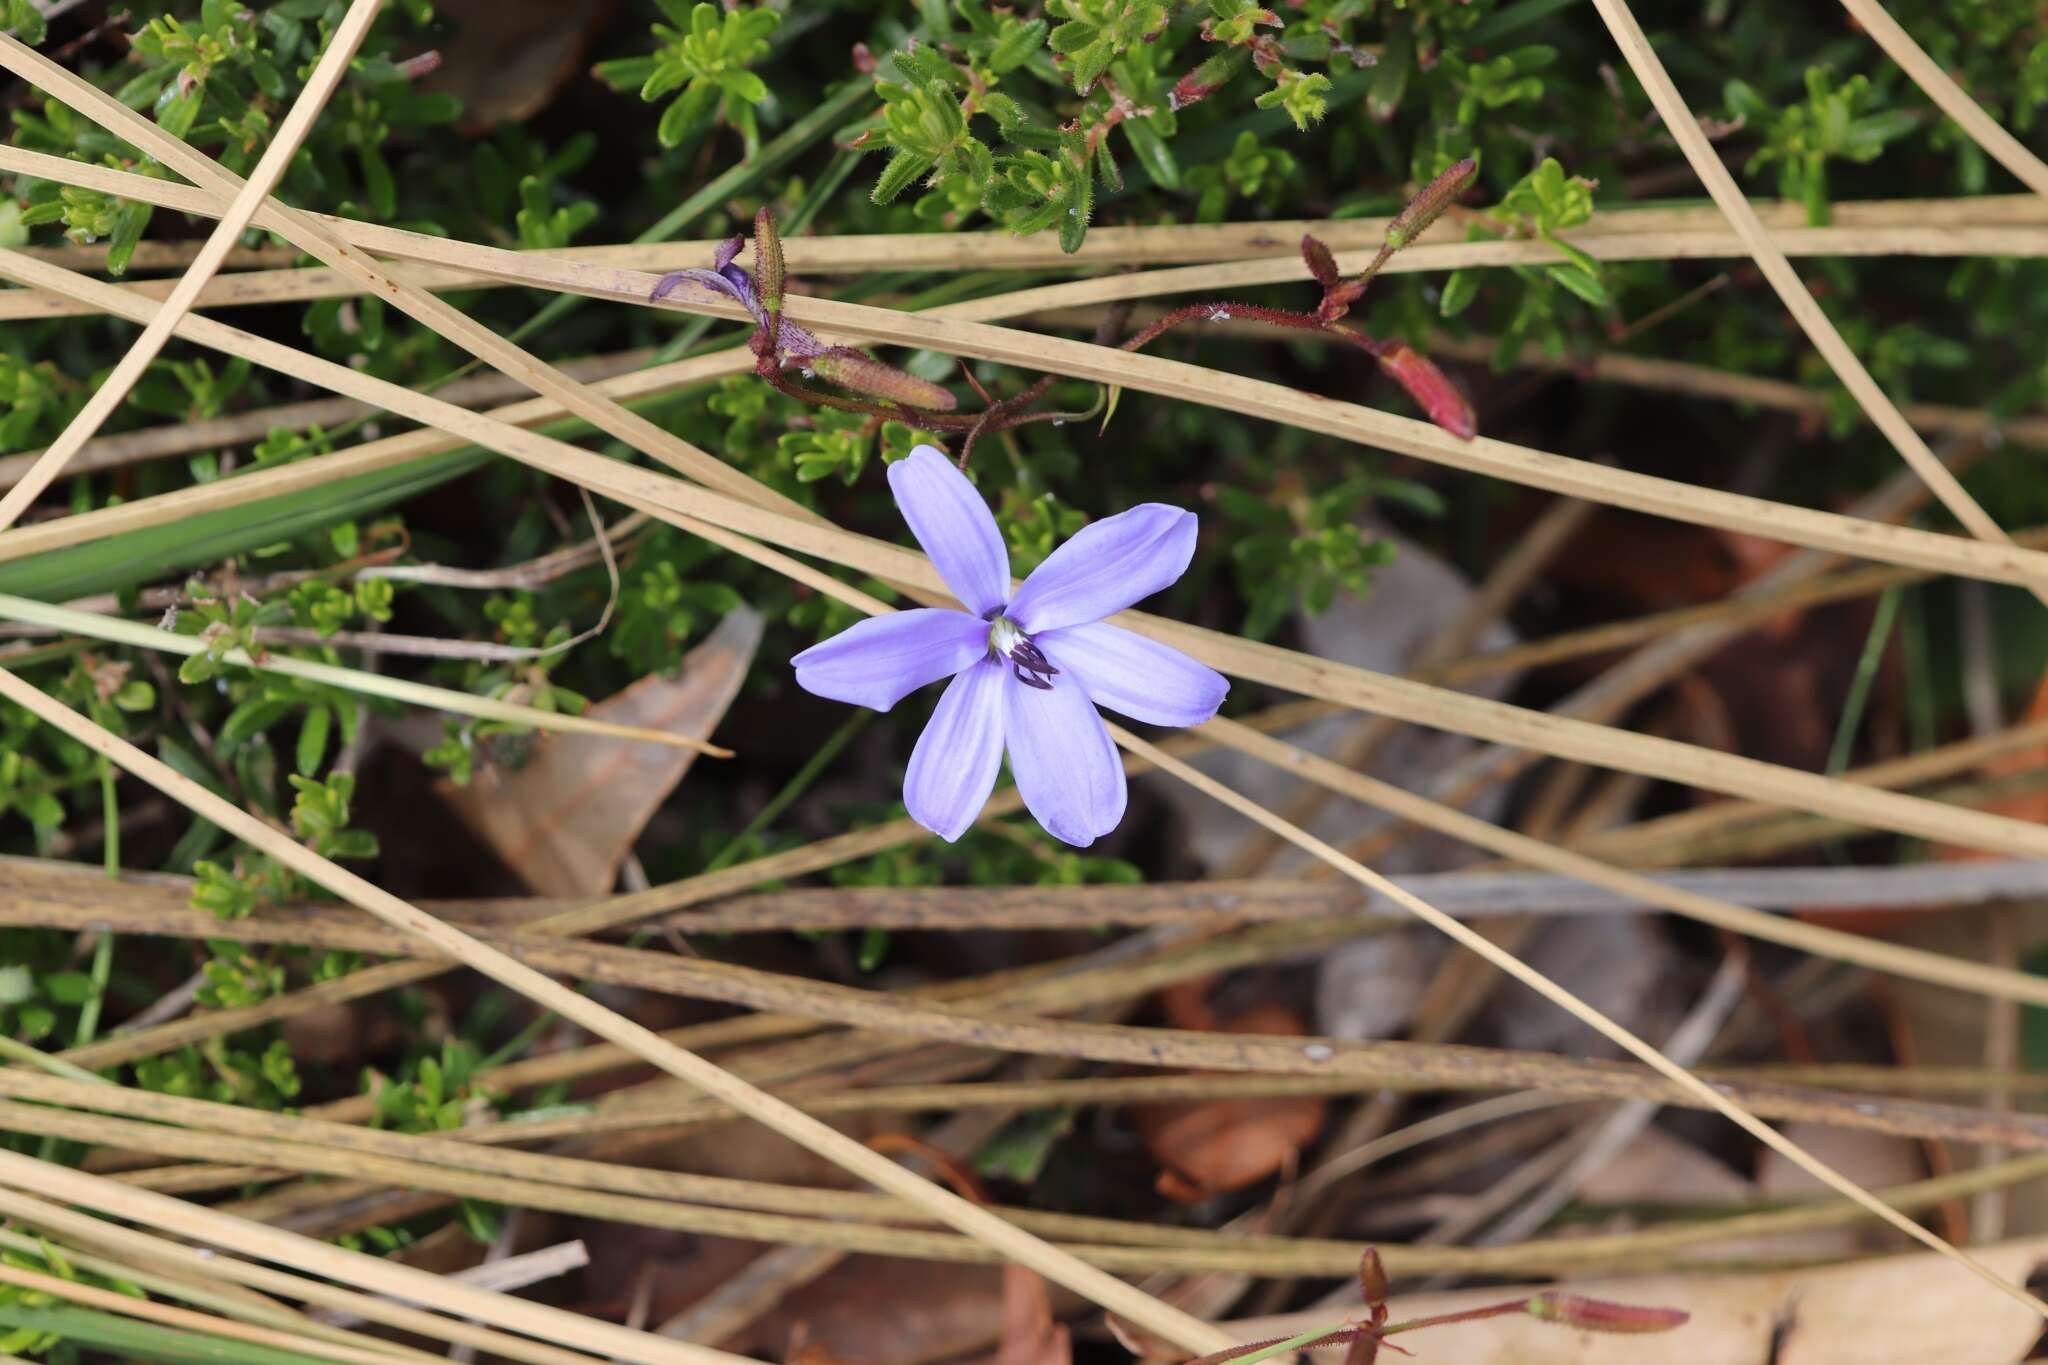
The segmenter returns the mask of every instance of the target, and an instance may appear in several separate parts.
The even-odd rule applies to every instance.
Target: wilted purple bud
[[[894,401],[908,406],[940,411],[952,411],[956,405],[955,396],[942,387],[885,364],[851,348],[832,347],[811,358],[808,364],[817,374],[844,388]]]
[[[756,287],[763,307],[770,312],[781,311],[785,282],[785,267],[779,234],[772,211],[764,204],[757,214],[755,225],[754,254]]]
[[[1388,226],[1385,242],[1388,250],[1397,250],[1406,246],[1433,224],[1464,190],[1476,173],[1477,161],[1467,157],[1442,172],[1418,193]]]
[[[1476,416],[1469,402],[1434,362],[1404,343],[1392,343],[1377,353],[1379,364],[1417,403],[1435,424],[1461,439],[1471,439],[1476,433]]]
[[[744,270],[729,263],[731,258],[722,244],[714,258],[716,269],[691,268],[670,272],[662,277],[653,288],[650,297],[657,301],[666,297],[682,284],[687,283],[724,295],[740,303],[758,323],[765,317],[751,279]]]
[[[745,239],[734,237],[720,244],[715,253],[713,269],[692,268],[671,272],[663,276],[651,290],[650,299],[661,300],[685,283],[732,298],[743,306],[761,331],[756,335],[765,336],[769,315],[748,272],[733,262]],[[785,319],[775,331],[776,354],[786,361],[810,361],[828,349],[815,335]]]
[[[1672,1330],[1688,1322],[1690,1315],[1683,1310],[1626,1305],[1570,1294],[1544,1291],[1529,1298],[1525,1306],[1529,1315],[1545,1321],[1592,1331],[1627,1334],[1645,1334]]]

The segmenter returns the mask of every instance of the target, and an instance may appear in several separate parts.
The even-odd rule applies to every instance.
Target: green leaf
[[[1172,191],[1180,188],[1181,180],[1179,165],[1168,143],[1143,119],[1127,119],[1122,126],[1126,139],[1153,182],[1162,189]]]
[[[17,964],[0,965],[0,1008],[17,1005],[31,998],[35,992],[34,978],[28,967]]]
[[[295,765],[300,775],[311,776],[317,772],[325,758],[332,727],[332,712],[325,705],[317,705],[309,709],[301,726],[296,748]]]
[[[212,565],[259,547],[285,541],[346,519],[379,511],[482,466],[491,458],[484,452],[469,448],[335,481],[302,492],[249,503],[0,564],[0,592],[47,601],[62,601],[155,581],[178,571]]]
[[[88,974],[80,972],[60,972],[44,976],[40,983],[43,994],[54,1003],[67,1006],[79,1006],[91,999],[95,992],[94,982]]]
[[[1453,273],[1445,284],[1439,304],[1440,316],[1453,317],[1465,310],[1476,299],[1479,289],[1479,273],[1471,270],[1460,270]]]
[[[665,111],[657,126],[657,137],[662,146],[672,148],[681,145],[684,140],[708,124],[716,108],[717,94],[709,82],[690,85]]]
[[[1595,307],[1605,307],[1609,301],[1604,285],[1597,276],[1589,273],[1576,264],[1554,264],[1546,268],[1546,274],[1573,294]]]
[[[886,204],[894,200],[935,165],[935,159],[907,151],[897,151],[886,165],[871,194],[872,201],[877,204]]]
[[[1062,55],[1073,55],[1097,40],[1099,30],[1092,24],[1082,21],[1071,21],[1051,29],[1048,44],[1051,50]]]
[[[144,1322],[105,1312],[67,1306],[28,1306],[18,1302],[0,1302],[0,1326],[27,1328],[54,1335],[64,1341],[101,1349],[118,1359],[170,1362],[174,1365],[324,1365],[327,1358]]]

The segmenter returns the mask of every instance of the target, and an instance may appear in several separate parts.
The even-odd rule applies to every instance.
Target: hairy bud
[[[953,411],[956,405],[954,396],[942,387],[887,365],[851,348],[832,346],[809,360],[809,367],[819,375],[844,388],[909,406],[939,411]]]
[[[1336,287],[1340,282],[1341,276],[1333,255],[1327,246],[1312,235],[1304,234],[1301,243],[1301,252],[1305,263],[1313,278],[1327,290]]]
[[[757,295],[765,311],[773,313],[781,311],[785,284],[785,266],[778,229],[771,209],[765,205],[756,213],[754,242],[754,282]]]
[[[1437,426],[1462,439],[1471,439],[1476,433],[1476,416],[1469,402],[1435,363],[1406,344],[1397,342],[1386,346],[1376,355],[1380,365],[1414,400]]]
[[[1682,1310],[1626,1305],[1570,1294],[1543,1291],[1527,1300],[1526,1311],[1538,1319],[1584,1330],[1628,1334],[1642,1334],[1673,1330],[1689,1321],[1690,1315]]]
[[[1385,243],[1388,250],[1398,250],[1409,244],[1430,227],[1451,205],[1476,175],[1478,161],[1467,157],[1443,171],[1418,193],[1388,226]]]

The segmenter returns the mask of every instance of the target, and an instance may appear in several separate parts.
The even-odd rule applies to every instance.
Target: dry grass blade
[[[248,1325],[214,1315],[157,1303],[59,1277],[0,1264],[0,1283],[142,1321],[248,1343],[290,1350],[302,1355],[363,1365],[384,1365],[401,1358],[390,1350],[351,1346],[313,1338],[303,1334]]]
[[[427,1338],[474,1346],[531,1365],[591,1365],[598,1357],[570,1351],[403,1304],[391,1299],[296,1275],[131,1229],[5,1188],[0,1188],[0,1212],[73,1244],[102,1248],[137,1263],[165,1267],[168,1272],[205,1282],[239,1286],[337,1310]]]
[[[234,1122],[234,1110],[201,1132],[0,1102],[0,1117],[12,1128],[40,1120],[56,1135],[171,1155],[211,1151],[256,1162],[249,1167],[185,1168],[229,1178],[261,1179],[282,1169],[326,1173],[352,1182],[308,1191],[322,1201],[352,1196],[380,1183],[420,1193],[487,1198],[492,1187],[508,1205],[570,1211],[630,1224],[947,1261],[991,1263],[997,1255],[966,1237],[883,1228],[904,1218],[903,1207],[885,1198],[851,1192],[684,1175],[575,1159],[479,1149],[443,1140],[371,1131],[346,1133],[341,1143],[255,1139],[213,1131]],[[1232,1234],[1027,1210],[1004,1210],[1005,1215],[1048,1235],[1070,1238],[1074,1255],[1117,1270],[1243,1270],[1265,1274],[1340,1274],[1355,1265],[1364,1245],[1339,1241]],[[1532,1243],[1478,1256],[1389,1247],[1407,1270],[1481,1270],[1608,1261],[1649,1244],[1667,1248],[1863,1217],[1867,1208],[1829,1201],[1747,1216],[1738,1230],[1707,1222],[1558,1243]],[[1887,1206],[1922,1208],[1962,1191],[1998,1188],[2048,1171],[2048,1158],[2038,1153],[1969,1173],[1882,1191]],[[88,1107],[178,1117],[160,1098],[93,1085],[70,1096]],[[1531,1097],[1523,1094],[1460,1112],[1460,1127],[1483,1111],[1495,1115],[1527,1110]],[[11,1090],[62,1100],[61,1087],[11,1078]],[[270,1133],[311,1127],[307,1121],[272,1118],[264,1126]],[[547,1169],[585,1177],[553,1183],[540,1176]],[[151,1171],[123,1182],[150,1189]],[[1398,1145],[1445,1131],[1434,1124]],[[743,1210],[779,1210],[810,1215],[798,1218]],[[381,1150],[405,1153],[397,1159],[360,1154]]]
[[[1339,923],[1262,926],[1114,970],[1083,972],[1027,983],[971,979],[944,990],[910,994],[866,991],[745,968],[609,947],[565,944],[501,931],[480,931],[478,937],[540,969],[599,982],[630,985],[767,1012],[677,1035],[678,1043],[731,1042],[734,1024],[748,1025],[757,1039],[804,1032],[800,1020],[837,1023],[895,1039],[923,1039],[974,1048],[1082,1058],[1114,1064],[1352,1080],[1402,1090],[1525,1089],[1600,1098],[1654,1097],[1661,1103],[1695,1104],[1695,1096],[1665,1086],[1633,1067],[1534,1054],[1411,1042],[1348,1043],[1329,1038],[1285,1039],[1246,1034],[1184,1031],[1043,1018],[1109,1003],[1203,975],[1292,956],[1353,935],[1359,926]],[[1998,1114],[1906,1101],[1872,1102],[1808,1090],[1737,1085],[1727,1093],[1756,1112],[1866,1130],[1968,1141],[2002,1141],[2030,1151],[2048,1147],[2048,1117],[2027,1113]],[[718,1105],[693,1100],[678,1112],[629,1094],[589,1115],[520,1120],[462,1130],[464,1140],[510,1143],[695,1120],[725,1113]],[[633,1058],[595,1048],[514,1065],[489,1079],[515,1089],[615,1069]],[[376,942],[376,926],[346,926],[331,914],[307,925],[299,942],[358,950]],[[91,1106],[143,1106],[149,1102],[99,1084]],[[366,1104],[348,1101],[321,1110],[322,1119],[366,1120]],[[90,1049],[96,1064],[121,1055],[118,1037]],[[194,932],[197,912],[183,911],[179,932]],[[10,1077],[0,1089],[31,1087],[35,1078]],[[114,911],[116,925],[134,924],[133,909]],[[438,967],[401,963],[426,976]],[[753,1079],[790,1079],[771,1070]],[[51,915],[61,925],[76,917]]]
[[[788,315],[822,334],[860,341],[911,346],[1064,375],[1265,419],[1457,469],[1646,514],[1760,536],[1806,547],[2029,587],[2048,581],[2048,559],[2034,552],[1860,520],[1654,477],[1482,437],[1462,441],[1430,423],[1342,401],[1305,397],[1296,389],[1172,360],[931,314],[910,314],[823,299],[791,297]],[[658,305],[730,317],[736,311],[678,290]]]
[[[222,213],[220,220],[157,314],[39,460],[0,500],[0,531],[13,524],[121,404],[166,343],[287,168],[340,81],[382,7],[382,0],[353,0],[308,79],[247,181]]]
[[[1388,218],[1093,228],[1079,251],[1070,255],[1039,240],[998,231],[927,234],[856,234],[793,238],[784,245],[789,268],[805,275],[841,275],[893,270],[913,254],[922,270],[949,271],[1228,263],[1225,275],[1203,274],[1201,281],[1246,284],[1307,279],[1296,248],[1305,233],[1362,264],[1384,241]],[[2048,218],[2030,196],[1981,196],[1967,199],[1854,201],[1837,206],[1831,226],[1812,227],[1794,205],[1764,204],[1758,211],[1787,255],[2041,255]],[[348,244],[403,263],[406,282],[423,288],[534,283],[562,264],[656,272],[708,265],[718,244],[714,240],[528,250],[493,258],[496,268],[483,270],[466,242],[320,214],[308,216]],[[1573,244],[1601,260],[1696,259],[1747,254],[1743,243],[1713,208],[1609,208],[1568,236]],[[70,184],[202,218],[217,215],[225,201],[210,191],[15,147],[0,147],[0,171]],[[1530,264],[1559,259],[1556,249],[1532,240],[1459,241],[1456,225],[1444,222],[1381,266],[1382,274]],[[325,267],[262,270],[215,281],[200,299],[205,307],[303,300],[361,293],[361,282]],[[79,307],[52,293],[0,300],[0,319],[75,315]],[[75,249],[37,249],[38,258],[72,268],[93,268]],[[130,286],[145,297],[163,298],[169,285],[153,281]],[[175,243],[153,244],[166,264],[178,255]],[[258,226],[275,226],[267,209],[256,216]]]
[[[1866,414],[1951,513],[1980,540],[2010,545],[2009,538],[1937,457],[1869,373],[1770,237],[1655,54],[1626,0],[1595,0],[1595,5],[1664,124],[1788,310]],[[2048,584],[2036,579],[2026,585],[2048,604]]]
[[[161,1298],[177,1300],[242,1322],[285,1330],[347,1346],[358,1346],[381,1352],[384,1359],[431,1363],[439,1359],[429,1353],[316,1321],[274,1299],[227,1280],[209,1275],[186,1278],[183,1266],[146,1269],[132,1261],[122,1261],[80,1249],[45,1231],[41,1236],[61,1248],[65,1260],[73,1267],[136,1286]],[[0,1247],[37,1257],[45,1250],[43,1240],[21,1232],[0,1230]],[[152,1264],[162,1265],[161,1258],[152,1258]]]
[[[1323,402],[1304,408],[1295,390],[1148,356],[987,326],[972,320],[993,303],[966,305],[912,318],[889,310],[792,297],[789,315],[830,335],[922,347],[1069,375],[1265,418],[1580,498],[1838,552],[2029,586],[2048,583],[2048,557],[1827,514],[1617,470],[1483,438],[1463,442],[1427,423],[1345,403]],[[351,276],[377,281],[416,317],[604,429],[710,486],[793,511],[738,472],[548,368],[423,292],[389,276],[303,215],[290,215],[282,226],[316,254],[334,257]],[[532,285],[647,305],[658,276],[646,272],[595,267],[465,243],[445,244],[481,270]],[[63,98],[160,155],[174,156],[151,126],[115,105],[59,68],[51,73],[0,40],[0,61],[46,83]],[[1123,286],[1113,279],[1027,293],[1030,308],[1110,296]],[[659,305],[741,319],[743,310],[700,292],[679,290]],[[128,296],[125,308],[102,297],[89,300],[107,311],[145,317],[147,301]],[[225,175],[216,167],[190,168],[174,163],[203,183]]]
[[[500,1328],[552,1342],[574,1344],[601,1355],[653,1365],[735,1365],[737,1357],[673,1343],[535,1303],[472,1289],[403,1265],[343,1249],[9,1151],[0,1151],[0,1184],[17,1193],[4,1196],[13,1208],[31,1204],[29,1193],[100,1210],[117,1217],[206,1242],[241,1255],[261,1257],[335,1279],[361,1290],[390,1294],[403,1300],[490,1321]],[[32,1221],[48,1221],[48,1215],[30,1214]]]
[[[67,464],[67,474],[93,473],[194,451],[252,444],[277,428],[331,427],[379,412],[375,406],[348,399],[334,398],[250,410],[212,419],[182,421],[93,439]],[[528,391],[499,375],[485,374],[450,383],[435,391],[444,399],[467,406],[507,402]],[[651,351],[633,350],[563,364],[563,371],[584,382],[610,378],[644,367],[651,358]],[[12,486],[41,457],[41,449],[0,457],[0,487]],[[24,250],[23,254],[61,266],[66,262]]]
[[[579,383],[439,298],[390,275],[379,263],[305,213],[273,201],[257,220],[450,341],[626,444],[678,469],[690,471],[709,485],[743,492],[753,486],[750,479],[590,387]],[[12,38],[0,34],[0,65],[31,81],[116,135],[128,139],[201,187],[223,197],[238,195],[246,188],[230,171],[175,139],[98,88]]]
[[[2048,166],[1986,113],[1912,38],[1877,0],[1841,0],[1844,7],[1929,98],[1991,156],[2036,194],[2048,198]]]
[[[1580,721],[1547,716],[1131,612],[1120,619],[1237,676],[1416,723],[1759,800],[1774,801],[1898,832],[2026,856],[2048,856],[2048,831],[2027,822],[1944,808],[1912,798],[1855,789],[1832,779]],[[829,593],[833,581],[736,536],[757,537],[932,594],[944,588],[924,558],[850,534],[806,517],[792,517],[628,466],[194,316],[180,330],[221,349],[302,374],[442,427],[675,523]],[[2026,573],[2041,555],[1759,502],[1777,512],[1823,518],[1856,544],[1902,535],[1975,558],[2026,556]],[[1248,385],[1286,396],[1286,411],[1301,411],[1293,391],[1183,365],[1092,346],[1076,346],[1078,353],[1165,365],[1176,377],[1175,394],[1215,403],[1217,388]],[[98,283],[16,256],[0,254],[0,273],[57,282],[117,312],[138,312],[154,307]],[[322,475],[307,461],[283,468],[267,488],[313,486]],[[1432,448],[1466,446],[1425,423],[1370,413],[1373,418],[1414,428]],[[944,324],[1028,341],[1027,335],[970,324]],[[260,475],[203,486],[197,492],[256,483]],[[1623,476],[1603,465],[1583,468],[1610,482]],[[40,527],[0,536],[21,546]],[[1521,452],[1531,461],[1572,464],[1537,452]],[[895,319],[887,310],[855,309],[856,314]],[[770,496],[743,476],[737,476],[757,498]],[[2007,573],[2021,575],[2020,560],[2006,560]],[[692,449],[692,463],[710,458]],[[1268,402],[1280,416],[1281,397]]]
[[[398,701],[535,728],[656,744],[729,759],[733,751],[693,736],[662,729],[624,725],[562,712],[546,712],[525,705],[314,661],[267,654],[257,659],[238,647],[221,656],[226,662]],[[45,625],[55,629],[136,647],[190,656],[205,653],[206,645],[200,639],[120,619],[0,594],[0,618]]]
[[[1788,256],[2038,257],[2048,254],[2048,226],[1862,227],[1838,226],[1778,228],[1771,238]],[[657,271],[666,263],[698,265],[709,249],[589,248],[515,254],[523,264],[521,272],[419,262],[451,255],[448,239],[407,235],[389,272],[409,286],[430,291],[518,286],[525,275],[557,273],[548,262]],[[1182,268],[1138,271],[1018,292],[1018,307],[986,303],[1009,311],[1040,310],[1181,292],[1307,281],[1299,255],[1290,254]],[[200,292],[195,308],[220,308],[297,303],[364,295],[369,287],[360,280],[326,267],[294,267],[221,276]],[[1605,262],[1721,259],[1747,255],[1742,239],[1725,229],[1566,234],[1586,254]],[[1440,242],[1410,247],[1380,267],[1388,275],[1548,264],[1566,259],[1557,248],[1539,240]],[[218,206],[168,183],[0,146],[0,170],[34,171],[42,178],[83,182],[129,198],[208,216]],[[91,309],[54,291],[24,290],[0,296],[0,323],[87,315]],[[1370,264],[1378,252],[1365,248],[1336,254],[1339,268],[1354,273]],[[170,291],[162,281],[140,281],[119,286],[137,297],[159,301]],[[348,223],[338,229],[343,239],[362,246],[365,234]],[[921,268],[926,265],[922,244],[902,247],[917,252]],[[37,257],[55,265],[76,264],[47,254]],[[1607,216],[1623,220],[1635,215],[1623,209]],[[961,315],[978,315],[972,304],[961,306]]]
[[[1227,746],[1262,759],[1317,784],[1423,826],[1476,845],[1522,865],[1547,869],[1650,905],[1761,940],[1783,944],[1812,954],[1963,990],[2048,1005],[2048,981],[2019,972],[1832,929],[1726,902],[1607,864],[1555,844],[1507,830],[1301,750],[1227,720],[1215,720],[1205,727]],[[1404,887],[1401,895],[1415,899]]]
[[[1216,1349],[1223,1343],[1214,1329],[1021,1230],[983,1208],[946,1191],[808,1115],[492,947],[432,917],[310,851],[9,673],[0,672],[0,693],[219,826],[408,935],[432,945],[505,986],[728,1103],[864,1179],[1124,1317],[1137,1321],[1197,1352]]]
[[[1313,836],[1288,825],[1248,799],[1118,727],[1110,727],[1119,744],[1148,758],[1158,767],[1276,833],[1368,888],[1394,900],[1426,923],[1580,1020],[1838,1193],[1992,1285],[2048,1320],[2048,1304],[2021,1286],[2015,1286],[1918,1223],[1890,1207],[1732,1101],[1718,1089],[1665,1057],[1660,1051],[1474,931]]]
[[[1078,885],[805,888],[760,892],[668,917],[661,927],[690,935],[859,929],[999,931],[1183,925],[1218,926],[1347,917],[1363,932],[1378,924],[1382,908],[1359,890],[1328,880],[1276,878]],[[190,908],[182,879],[111,885],[101,876],[79,877],[80,864],[0,857],[11,884],[0,896],[0,925],[86,929],[99,922],[122,932],[249,942],[291,942],[293,932],[308,933],[308,945],[342,947],[318,937],[337,930],[354,939],[356,922],[314,902],[270,905],[228,922]],[[1874,866],[1703,867],[1649,875],[1660,884],[1778,910],[1961,908],[2048,896],[2048,861],[1974,860]],[[1650,908],[1631,897],[1593,887],[1577,877],[1537,872],[1479,871],[1397,876],[1409,890],[1460,916],[1622,914]],[[539,897],[506,901],[421,901],[421,908],[465,926],[520,930],[530,917],[571,908],[577,901]]]
[[[1555,359],[1531,344],[1518,355],[1515,365],[1657,391],[1677,393],[1821,417],[1830,411],[1827,394],[1796,382],[1742,374],[1704,365],[1605,350],[1589,358]],[[2020,414],[2004,420],[1986,409],[1916,402],[1902,408],[1907,420],[1923,431],[1965,437],[2000,436],[2029,446],[2048,445],[2048,419]],[[1486,337],[1432,336],[1428,347],[1432,356],[1449,356],[1477,363],[1487,361],[1498,352],[1498,340]]]

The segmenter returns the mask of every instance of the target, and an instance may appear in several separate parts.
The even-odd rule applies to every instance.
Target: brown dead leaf
[[[534,892],[547,896],[597,896],[613,890],[620,864],[657,807],[667,798],[697,757],[691,751],[650,743],[581,735],[550,737],[518,772],[496,776],[484,771],[466,788],[442,781],[435,787],[467,823]],[[685,656],[677,679],[651,674],[589,709],[594,718],[703,738],[713,730],[738,692],[761,636],[761,617],[744,607],[729,614],[708,638]]]
[[[587,42],[611,12],[612,0],[436,0],[436,13],[454,26],[439,46],[440,64],[421,84],[423,89],[458,96],[465,106],[457,129],[467,136],[479,136],[504,122],[521,122],[543,108],[580,69]]]
[[[1224,1099],[1135,1107],[1131,1116],[1151,1156],[1162,1168],[1157,1188],[1169,1198],[1189,1203],[1248,1186],[1293,1167],[1301,1149],[1321,1132],[1327,1104],[1315,1096],[1259,1099]],[[1299,1036],[1308,1034],[1307,1022],[1294,1010],[1276,1003],[1261,1004],[1228,1016],[1218,1016],[1205,999],[1208,982],[1190,982],[1161,993],[1167,1020],[1176,1028]]]
[[[1003,1334],[994,1365],[1072,1365],[1072,1346],[1070,1330],[1054,1321],[1050,1295],[1043,1277],[1025,1267],[1012,1264],[1004,1267],[1003,1298]]]
[[[994,1266],[912,1262],[872,1256],[853,1256],[789,1297],[762,1318],[750,1332],[721,1344],[727,1349],[773,1359],[779,1343],[791,1339],[796,1324],[803,1323],[807,1341],[828,1360],[863,1365],[933,1365],[988,1351],[1004,1311],[1002,1272]]]

